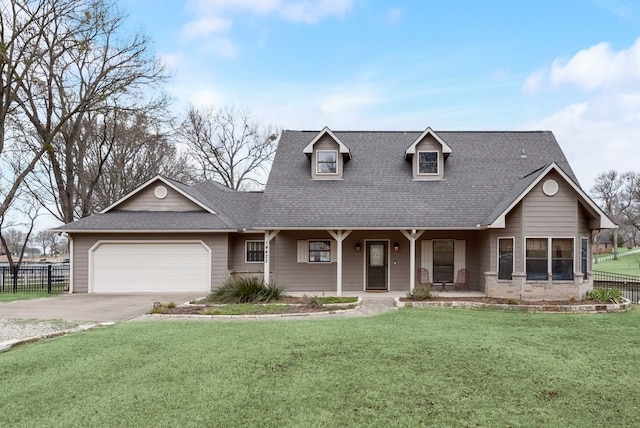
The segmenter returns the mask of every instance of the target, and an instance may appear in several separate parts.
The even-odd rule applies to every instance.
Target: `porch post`
[[[343,259],[343,241],[351,232],[351,230],[340,230],[334,231],[330,230],[328,231],[331,235],[337,242],[337,271],[336,292],[337,296],[342,296],[342,281]]]
[[[416,267],[415,252],[416,254],[416,241],[424,232],[424,230],[420,231],[416,231],[415,229],[410,231],[401,230],[402,233],[410,242],[410,291],[413,291],[415,287]]]
[[[264,267],[263,282],[268,285],[270,282],[270,242],[279,232],[279,230],[271,231],[265,229],[264,248]]]

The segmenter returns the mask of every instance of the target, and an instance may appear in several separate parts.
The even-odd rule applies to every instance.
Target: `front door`
[[[387,250],[388,244],[384,241],[368,241],[366,247],[366,290],[387,290],[388,265],[387,260]]]

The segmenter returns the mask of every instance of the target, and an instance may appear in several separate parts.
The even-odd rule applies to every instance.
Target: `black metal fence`
[[[14,266],[14,268],[7,266],[0,266],[0,293],[62,293],[69,290],[69,264],[57,264],[55,265],[30,265]]]
[[[625,298],[629,299],[634,303],[640,303],[640,277],[636,276],[605,272],[597,271],[593,271],[593,280],[594,288],[614,288],[620,290]]]

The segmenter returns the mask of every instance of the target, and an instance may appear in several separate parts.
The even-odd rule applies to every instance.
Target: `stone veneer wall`
[[[498,280],[496,272],[485,272],[485,294],[489,297],[503,298],[527,301],[576,300],[581,300],[587,292],[593,288],[593,283],[591,279],[587,280],[583,280],[583,273],[574,273],[574,281],[526,281],[526,273],[513,273],[511,281],[502,280]]]

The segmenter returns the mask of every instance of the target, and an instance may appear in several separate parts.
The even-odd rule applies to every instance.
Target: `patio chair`
[[[431,287],[433,285],[430,279],[429,272],[429,270],[424,268],[420,268],[419,270],[418,268],[418,281],[420,285],[427,286]]]
[[[469,270],[465,268],[463,268],[458,271],[456,280],[454,284],[455,289],[460,289],[458,288],[466,289],[469,279]]]

